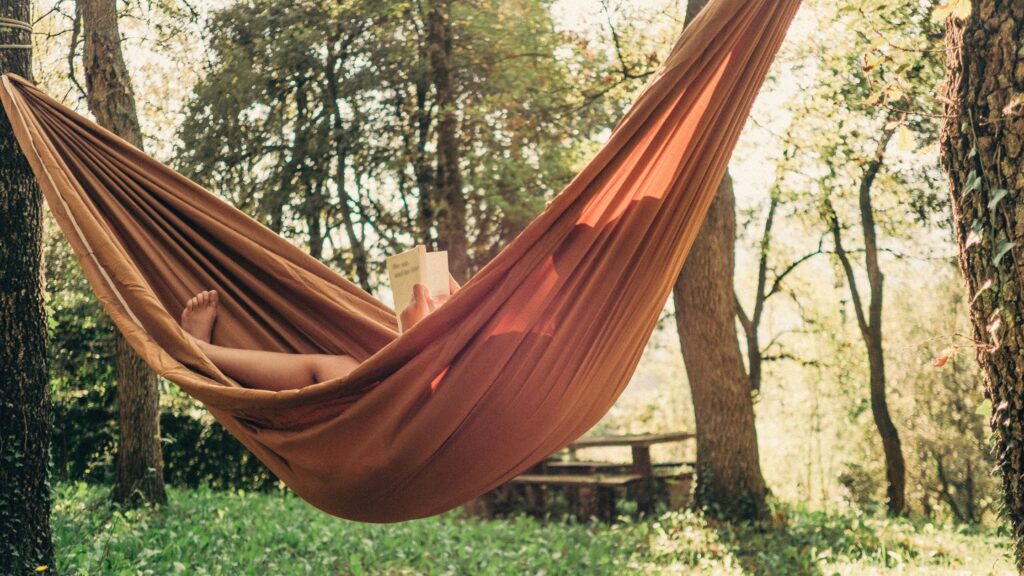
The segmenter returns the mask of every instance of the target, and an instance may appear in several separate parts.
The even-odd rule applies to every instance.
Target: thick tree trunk
[[[159,435],[159,389],[155,375],[145,363],[129,346],[123,337],[118,336],[116,343],[116,366],[118,382],[119,422],[120,433],[117,455],[117,479],[112,495],[113,499],[121,504],[130,506],[146,503],[167,503],[164,487],[162,450]]]
[[[734,198],[731,178],[727,174],[722,182],[674,289],[677,326],[693,399],[697,439],[697,478],[695,505],[723,518],[742,519],[758,519],[767,516],[766,496],[767,490],[761,471],[750,386],[744,367],[736,329],[736,309],[733,285],[735,230]]]
[[[451,75],[452,33],[451,20],[451,0],[433,0],[428,15],[428,47],[438,108],[436,189],[438,204],[439,247],[448,251],[450,273],[460,282],[465,281],[469,266],[467,250],[468,244],[466,229],[466,208],[460,164],[460,153],[458,135],[457,105]]]
[[[726,173],[674,288],[677,327],[693,399],[697,439],[697,477],[695,505],[724,518],[757,519],[767,517],[766,487],[760,467],[750,382],[744,368],[736,327],[737,314],[734,288],[735,202],[731,177]],[[691,22],[708,0],[691,0],[687,6],[687,23]]]
[[[942,160],[950,179],[954,231],[960,250],[959,262],[968,285],[978,358],[986,377],[986,395],[993,404],[991,422],[996,438],[996,456],[1005,491],[1006,515],[1012,523],[1018,566],[1024,572],[1024,323],[1024,179],[1024,104],[1020,96],[1024,91],[1024,65],[1020,60],[1020,48],[1024,43],[1024,13],[1018,0],[975,0],[973,13],[966,21],[950,20],[947,30],[948,51],[945,119],[941,136]]]
[[[46,348],[46,325],[42,294],[41,269],[41,197],[28,163],[18,148],[7,116],[0,109],[0,230],[4,231],[0,245],[0,572],[34,574],[37,567],[54,565],[50,526],[50,497],[48,481],[48,460],[51,432],[51,420]],[[22,48],[0,48],[0,73],[11,72],[31,79],[31,50]],[[30,22],[31,1],[27,0],[0,0],[0,17]],[[1,28],[0,44],[28,45],[31,40],[29,32],[19,29]]]
[[[159,430],[159,391],[157,377],[118,334],[116,360],[119,407],[119,443],[117,453],[117,481],[112,494],[115,501],[125,505],[136,505],[143,502],[163,503],[167,501],[163,481],[163,464]],[[129,75],[122,53],[117,19],[116,0],[79,0],[84,36],[84,67],[87,85],[87,100],[89,108],[100,124],[141,149],[142,137]]]

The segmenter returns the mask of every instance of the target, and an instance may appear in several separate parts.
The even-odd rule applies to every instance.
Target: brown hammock
[[[355,520],[381,522],[408,520],[447,511],[505,482],[586,432],[608,411],[630,379],[706,212],[759,89],[800,0],[714,0],[688,29],[597,156],[508,247],[474,277],[442,308],[399,337],[393,311],[297,248],[205,190],[12,75],[2,77],[0,98],[55,218],[68,237],[94,290],[121,332],[151,367],[208,407],[211,413],[299,496],[328,513]],[[185,335],[177,320],[188,298],[206,288],[224,294],[213,340],[220,345],[285,352],[349,354],[362,363],[347,377],[284,392],[251,389],[223,375]]]

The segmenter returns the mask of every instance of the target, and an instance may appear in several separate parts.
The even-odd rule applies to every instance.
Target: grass
[[[429,519],[390,525],[358,524],[326,516],[288,493],[276,494],[170,489],[168,507],[124,512],[106,503],[107,488],[69,483],[54,489],[54,537],[61,574],[470,574],[767,574],[1013,574],[1009,538],[979,529],[941,526],[852,515],[828,514],[781,507],[770,526],[714,524],[691,512],[671,512],[644,522],[623,521],[613,526],[543,521],[527,517],[490,521],[465,520],[456,512]]]

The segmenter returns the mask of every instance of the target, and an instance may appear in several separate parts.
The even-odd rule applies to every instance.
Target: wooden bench
[[[549,485],[566,488],[566,496],[570,503],[576,505],[578,519],[582,522],[586,522],[593,516],[608,522],[614,521],[616,515],[615,490],[637,484],[643,479],[643,475],[632,473],[624,474],[523,474],[511,480],[509,484],[523,486],[528,490],[527,497],[532,508],[539,510],[544,508],[544,494],[542,490]]]
[[[623,470],[623,471],[632,469],[632,463],[597,461],[573,461],[549,460],[544,462],[543,469],[548,472],[561,473],[571,473],[579,470],[591,472],[597,472]],[[663,463],[652,463],[656,475],[664,474],[678,468],[688,467],[693,469],[695,462],[667,462]]]
[[[575,486],[588,485],[614,487],[625,486],[642,478],[640,474],[523,474],[512,479],[509,483],[520,484],[545,484],[565,486]]]
[[[549,461],[544,463],[544,470],[559,473],[571,473],[578,470],[598,472],[596,471],[629,470],[633,465],[629,463],[608,462],[586,461]]]

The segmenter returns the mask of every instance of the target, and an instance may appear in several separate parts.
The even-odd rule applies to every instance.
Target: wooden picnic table
[[[585,436],[566,446],[572,455],[576,450],[601,447],[630,447],[632,452],[632,473],[642,476],[637,486],[637,502],[642,511],[649,513],[653,511],[653,493],[655,473],[650,453],[651,446],[658,444],[686,441],[696,437],[693,433],[680,431],[667,433],[594,436]]]
[[[649,447],[656,444],[682,441],[695,438],[695,434],[688,432],[672,432],[670,433],[591,436],[585,436],[568,445],[568,448],[572,450],[584,448],[621,446],[640,447]]]
[[[671,433],[594,436],[582,437],[565,448],[574,457],[577,450],[604,447],[630,447],[632,452],[632,462],[590,462],[575,460],[564,460],[555,455],[541,462],[499,489],[503,491],[520,487],[533,509],[543,509],[545,497],[542,488],[548,486],[565,487],[567,496],[578,508],[579,518],[585,521],[594,512],[604,520],[613,520],[615,507],[614,490],[626,488],[632,490],[637,502],[639,511],[649,514],[654,510],[655,480],[661,478],[668,480],[692,478],[692,472],[679,472],[677,468],[691,464],[686,462],[652,464],[650,449],[652,445],[685,441],[695,438],[694,433],[684,432]],[[472,515],[488,517],[493,513],[493,491],[466,504],[466,511]],[[680,490],[688,492],[689,485],[687,481]]]

